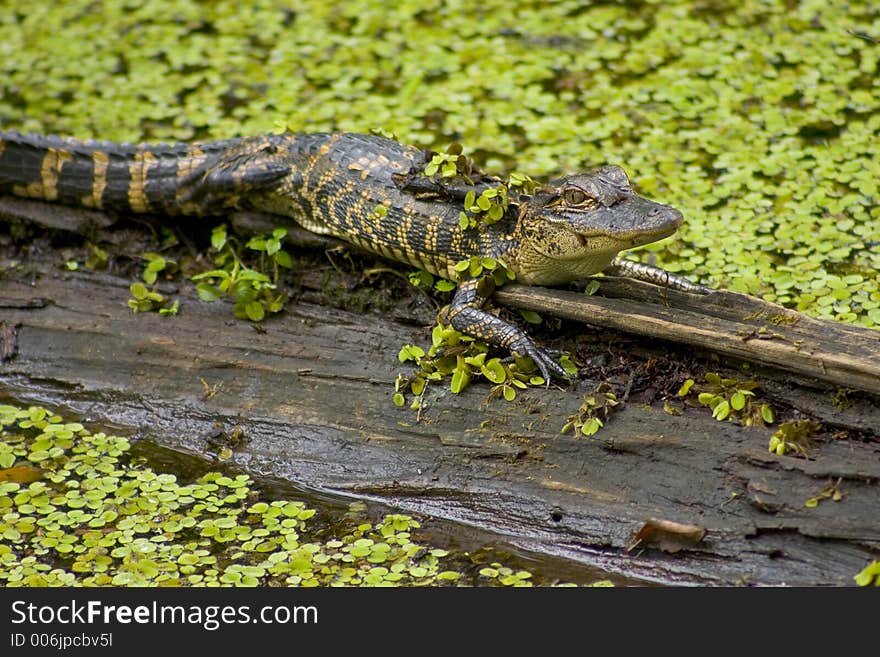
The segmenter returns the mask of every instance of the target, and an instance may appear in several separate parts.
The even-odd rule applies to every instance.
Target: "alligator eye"
[[[570,188],[565,190],[564,195],[564,200],[567,206],[583,206],[585,205],[589,206],[595,203],[593,199],[580,189],[576,188]]]

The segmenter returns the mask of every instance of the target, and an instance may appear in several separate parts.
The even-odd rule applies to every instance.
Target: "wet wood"
[[[0,195],[0,221],[12,222],[17,221],[27,221],[35,223],[47,228],[87,235],[100,228],[106,228],[114,223],[112,217],[105,213],[81,208],[75,208],[59,205],[55,206],[31,200]]]
[[[319,292],[306,296],[324,303],[292,302],[282,316],[265,321],[263,330],[233,319],[228,303],[201,304],[188,282],[174,292],[182,300],[179,317],[132,313],[127,306],[129,279],[87,270],[65,272],[60,254],[48,252],[0,275],[0,397],[58,407],[95,424],[210,459],[215,423],[242,429],[247,441],[234,451],[233,464],[256,475],[281,478],[310,488],[381,500],[410,513],[424,513],[486,529],[521,547],[578,561],[649,581],[692,584],[852,585],[852,577],[880,553],[880,408],[875,395],[852,390],[877,391],[877,334],[819,321],[746,297],[725,293],[696,297],[622,280],[602,279],[600,298],[564,291],[510,286],[497,294],[499,302],[615,329],[612,334],[583,329],[578,346],[600,343],[598,359],[640,354],[643,371],[662,361],[712,369],[752,363],[748,376],[761,381],[761,395],[787,418],[811,417],[824,425],[809,459],[771,454],[766,448],[773,428],[748,428],[712,419],[706,408],[687,408],[671,393],[682,381],[666,381],[666,394],[642,374],[630,370],[621,386],[636,384],[625,405],[593,439],[559,432],[598,381],[522,391],[513,403],[487,400],[488,386],[474,385],[458,396],[439,386],[429,389],[422,413],[392,405],[393,380],[404,368],[395,358],[402,343],[427,344],[430,335],[424,316],[402,307],[392,316],[331,308]],[[111,222],[31,203],[29,219],[56,229],[112,238]],[[835,484],[843,499],[824,499],[813,509],[804,504]],[[261,231],[266,217],[242,215],[235,225]],[[664,527],[665,537],[646,536],[645,527]],[[313,235],[296,233],[295,239],[314,244]],[[688,529],[670,540],[668,527]],[[664,413],[665,400],[682,415]]]
[[[814,319],[800,313],[745,295],[727,291],[717,291],[703,296],[665,289],[642,282],[609,277],[600,279],[600,294],[612,296],[589,296],[579,293],[511,285],[499,290],[495,296],[501,303],[648,337],[678,342],[755,363],[759,363],[833,384],[880,394],[880,331]]]
[[[14,331],[14,354],[0,365],[0,395],[61,407],[87,420],[204,456],[209,449],[204,437],[219,419],[226,427],[241,426],[248,440],[233,455],[234,464],[258,475],[282,478],[312,488],[382,500],[408,512],[429,514],[491,530],[524,548],[565,557],[650,581],[695,584],[852,584],[852,576],[880,553],[880,444],[872,433],[835,441],[834,432],[851,425],[878,426],[880,413],[871,398],[857,398],[849,409],[835,409],[826,392],[799,387],[797,395],[814,400],[814,418],[834,417],[809,460],[768,453],[770,429],[746,428],[713,420],[705,409],[684,409],[684,415],[668,415],[659,399],[633,397],[594,439],[559,433],[595,382],[521,392],[514,403],[485,402],[489,387],[474,385],[459,396],[439,388],[430,390],[422,414],[392,405],[393,380],[402,367],[395,358],[401,343],[427,341],[427,330],[382,316],[349,312],[302,302],[292,304],[283,317],[266,322],[264,333],[231,318],[229,305],[199,303],[191,289],[181,288],[181,315],[134,314],[126,307],[129,281],[87,271],[69,272],[32,262],[38,273],[24,280],[0,279],[0,319]],[[634,546],[636,535],[648,522],[680,524],[705,529],[705,536],[668,552],[652,542]],[[837,480],[844,499],[807,508],[804,503]],[[781,376],[774,384],[791,391],[792,385]],[[655,343],[658,353],[668,353],[670,343]]]
[[[599,296],[561,290],[510,285],[496,292],[495,300],[512,308],[532,310],[632,334],[680,343],[788,371],[797,375],[880,395],[880,331],[820,320],[750,296],[727,291],[717,291],[707,295],[695,295],[623,278],[601,277]],[[0,219],[16,217],[50,228],[85,234],[112,225],[112,220],[101,213],[0,196]],[[287,219],[255,212],[240,212],[230,215],[230,222],[237,231],[244,233],[268,232],[282,224],[287,228],[289,243],[308,248],[328,248],[345,245],[342,241],[308,232]]]

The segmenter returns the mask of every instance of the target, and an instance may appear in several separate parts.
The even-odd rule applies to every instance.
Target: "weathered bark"
[[[838,323],[818,320],[757,298],[727,291],[717,291],[707,295],[694,295],[624,278],[606,277],[601,279],[601,296],[513,285],[506,286],[494,295],[497,301],[510,307],[550,313],[556,316],[648,337],[672,341],[788,371],[803,376],[880,395],[880,332]],[[85,234],[99,227],[106,228],[111,222],[101,213],[0,196],[0,218],[22,218],[50,228]],[[235,229],[244,232],[267,232],[282,224],[288,228],[290,242],[311,248],[343,245],[341,241],[307,232],[285,218],[253,212],[242,212],[230,216]]]
[[[771,430],[715,421],[704,408],[684,408],[683,415],[668,415],[657,395],[635,393],[594,439],[559,432],[596,381],[522,391],[513,403],[486,402],[487,386],[474,385],[458,396],[434,387],[421,414],[392,405],[393,379],[402,368],[395,357],[401,344],[427,341],[427,331],[416,322],[292,301],[282,317],[265,321],[265,333],[232,318],[228,303],[199,303],[188,284],[181,292],[181,315],[133,314],[127,307],[129,280],[88,271],[68,272],[35,260],[27,279],[0,278],[0,395],[30,402],[50,404],[180,450],[205,454],[205,435],[218,420],[230,427],[240,424],[249,440],[233,454],[234,463],[255,474],[283,478],[307,487],[378,499],[406,510],[468,523],[502,534],[521,547],[597,565],[614,572],[666,583],[844,585],[880,551],[880,444],[877,439],[880,410],[871,395],[852,394],[848,407],[831,401],[829,390],[800,370],[813,384],[796,384],[772,367],[755,372],[772,404],[800,408],[826,425],[809,459],[771,454],[766,449]],[[650,314],[642,308],[645,293],[654,299],[658,291],[606,279],[602,293],[626,292],[641,300],[598,299],[569,293],[510,288],[499,299],[579,317],[587,303],[599,303],[589,312],[630,317],[623,330],[662,325],[713,305],[715,295],[695,299],[668,292],[671,309],[653,302]],[[756,332],[775,315],[750,318],[723,301],[706,317],[743,322],[754,335],[739,336],[743,344],[784,346],[786,362],[812,351],[831,363],[827,334],[813,333],[815,319],[779,325],[800,346]],[[636,533],[651,518],[694,525],[707,531],[703,540],[669,554],[650,542],[627,552]],[[852,354],[873,368],[877,351],[859,330],[835,326],[848,345],[833,367]],[[650,347],[627,344],[657,358],[691,359],[656,333]],[[844,499],[807,508],[804,503],[837,480]],[[847,387],[873,388],[856,367]],[[727,344],[735,344],[736,328],[724,325]],[[758,361],[753,352],[733,351],[736,357]],[[701,343],[708,352],[717,343]]]
[[[55,206],[24,199],[0,195],[0,220],[12,221],[23,220],[34,222],[46,228],[61,230],[85,235],[98,228],[105,228],[113,224],[113,219],[105,213],[79,208],[73,208],[59,205]]]
[[[244,322],[231,321],[227,304],[203,304],[184,294],[181,316],[133,315],[126,306],[128,281],[82,272],[38,274],[34,282],[0,280],[0,315],[16,353],[0,366],[0,389],[5,396],[67,407],[85,417],[119,426],[178,449],[205,452],[202,436],[218,420],[243,427],[250,441],[233,456],[236,463],[254,473],[285,478],[309,487],[380,499],[408,510],[470,523],[504,534],[523,547],[597,564],[616,572],[663,582],[787,584],[847,584],[880,548],[880,465],[877,441],[831,440],[818,446],[811,460],[768,454],[766,446],[770,431],[714,421],[704,410],[686,409],[683,416],[666,415],[658,402],[649,407],[632,402],[611,418],[596,440],[559,434],[562,424],[578,407],[589,381],[569,389],[534,389],[520,394],[514,403],[485,402],[487,388],[475,385],[460,395],[433,389],[419,422],[414,411],[393,407],[391,399],[399,345],[423,338],[423,331],[384,319],[296,302],[262,334]],[[650,548],[626,552],[634,534],[650,517],[694,524],[709,530],[704,540],[672,555]],[[839,412],[838,423],[877,426],[878,409],[867,402]],[[803,503],[840,477],[844,499],[809,509]],[[803,389],[822,414],[832,411],[822,394]]]
[[[880,332],[839,323],[818,320],[750,296],[727,291],[717,291],[703,296],[663,289],[635,280],[603,278],[600,287],[603,296],[590,297],[577,293],[511,285],[500,290],[495,295],[498,301],[510,306],[551,313],[557,316],[655,338],[677,342],[756,363],[767,365],[803,376],[880,395]]]

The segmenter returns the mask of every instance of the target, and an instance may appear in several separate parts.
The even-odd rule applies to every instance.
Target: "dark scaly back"
[[[100,141],[84,141],[54,136],[23,135],[16,132],[0,132],[0,193],[99,209],[142,213],[159,212],[170,214],[207,214],[207,206],[189,202],[186,190],[205,163],[217,154],[235,146],[240,140],[233,140],[185,144],[131,145]]]
[[[235,208],[252,208],[287,216],[314,232],[335,235],[364,249],[445,276],[452,276],[451,266],[470,255],[501,256],[511,244],[502,224],[464,232],[458,225],[461,205],[444,198],[423,198],[402,189],[401,178],[423,175],[427,152],[379,136],[350,133],[273,134],[191,144],[122,144],[0,132],[0,193],[99,209],[141,213],[211,215]]]
[[[351,133],[292,135],[271,157],[289,162],[288,172],[264,193],[251,195],[250,202],[253,206],[272,212],[293,217],[306,228],[314,232],[334,235],[374,253],[445,276],[451,275],[450,267],[470,255],[497,255],[495,245],[507,246],[499,238],[501,225],[478,231],[462,231],[458,225],[462,205],[442,198],[420,198],[401,188],[400,177],[421,176],[428,159],[425,151],[375,135]],[[385,209],[380,213],[375,210],[381,206]]]

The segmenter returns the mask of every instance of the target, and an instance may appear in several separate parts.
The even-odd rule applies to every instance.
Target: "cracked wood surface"
[[[204,435],[218,421],[243,427],[249,441],[232,457],[236,465],[254,474],[282,478],[311,488],[377,499],[413,513],[426,513],[499,532],[521,547],[596,565],[620,574],[663,583],[852,585],[852,576],[880,553],[880,446],[874,433],[862,433],[862,439],[833,440],[831,427],[808,460],[767,453],[770,429],[747,428],[713,420],[705,409],[686,409],[681,416],[665,414],[660,400],[644,404],[632,398],[593,440],[558,432],[596,382],[583,381],[568,388],[529,389],[512,403],[484,401],[489,387],[473,385],[460,396],[433,388],[419,423],[414,411],[392,405],[393,380],[402,367],[395,357],[401,344],[427,341],[426,330],[382,317],[293,302],[282,317],[265,322],[265,334],[232,318],[226,303],[201,304],[191,289],[183,290],[181,316],[135,315],[126,307],[129,281],[88,271],[67,272],[35,262],[27,279],[0,278],[0,318],[5,359],[0,364],[0,395],[65,408],[84,418],[187,452],[205,453]],[[876,428],[880,412],[871,397],[857,398],[848,410],[833,406],[826,391],[791,384],[786,375],[769,379],[776,398],[810,407],[813,415],[840,428]],[[671,554],[648,545],[627,552],[635,533],[652,517],[706,528],[704,541]],[[810,510],[803,503],[840,478],[841,502],[825,500]],[[205,395],[205,384],[218,387],[214,396]],[[669,352],[664,343],[653,343],[658,353]]]
[[[659,290],[656,286],[633,280],[606,277],[599,279],[602,298],[579,293],[511,285],[497,291],[494,297],[505,304],[642,335],[691,345],[695,347],[788,371],[803,376],[880,395],[880,331],[815,319],[800,313],[745,295],[727,291],[718,291],[705,295],[694,295],[672,290]]]
[[[602,277],[600,281],[601,296],[510,284],[495,292],[494,299],[509,307],[548,313],[564,318],[656,339],[667,340],[791,372],[795,375],[868,392],[880,397],[880,331],[834,322],[819,320],[751,296],[721,290],[705,295],[689,294],[626,278]],[[31,221],[47,228],[87,235],[110,226],[112,221],[103,213],[4,196],[0,196],[0,219]],[[251,233],[269,232],[280,225],[288,228],[288,242],[311,248],[338,245],[354,248],[337,239],[308,232],[288,218],[256,212],[236,212],[228,218],[237,231]]]

